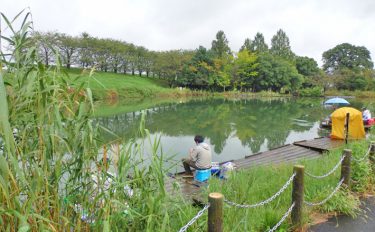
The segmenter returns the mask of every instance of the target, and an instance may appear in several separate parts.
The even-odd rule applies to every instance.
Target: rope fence
[[[276,225],[271,229],[267,231],[274,232],[285,220],[291,214],[292,223],[294,228],[301,228],[303,222],[302,221],[303,205],[312,206],[316,206],[323,205],[335,195],[344,184],[348,188],[350,188],[351,161],[359,162],[364,160],[368,155],[370,162],[375,163],[375,142],[371,142],[370,147],[362,158],[356,159],[352,157],[352,151],[348,149],[344,150],[340,160],[329,172],[321,176],[316,176],[304,171],[304,166],[298,165],[294,166],[292,175],[282,187],[274,195],[267,199],[258,203],[252,204],[240,204],[224,199],[224,196],[220,193],[209,193],[209,204],[205,205],[203,209],[198,212],[188,223],[179,230],[179,232],[183,232],[196,221],[208,208],[208,232],[223,232],[223,201],[230,206],[241,208],[253,208],[266,205],[271,202],[283,193],[288,186],[292,183],[292,204]],[[305,174],[310,177],[320,179],[327,177],[336,171],[341,164],[341,178],[334,190],[328,195],[328,197],[321,201],[316,203],[309,202],[304,200],[304,176]]]

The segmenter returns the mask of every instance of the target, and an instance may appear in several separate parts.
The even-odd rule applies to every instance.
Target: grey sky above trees
[[[263,33],[266,44],[271,45],[271,39],[279,29],[283,30],[289,38],[292,51],[297,55],[312,57],[321,65],[322,61],[322,53],[342,43],[350,43],[356,46],[364,46],[370,50],[372,59],[375,60],[375,32],[374,28],[375,16],[375,0],[332,0],[328,1],[324,0],[237,0],[233,1],[221,0],[110,0],[103,1],[95,0],[66,0],[62,1],[40,0],[14,0],[10,1],[2,1],[0,10],[9,18],[13,17],[24,8],[30,7],[33,17],[35,29],[39,31],[56,31],[76,36],[85,31],[94,37],[120,39],[152,50],[197,49],[200,45],[210,48],[218,30],[224,31],[230,47],[234,51],[238,51],[247,37],[253,39],[257,32]]]

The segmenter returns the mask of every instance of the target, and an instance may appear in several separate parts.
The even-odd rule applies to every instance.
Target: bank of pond
[[[224,203],[223,231],[267,231],[277,225],[291,206],[292,200],[292,189],[291,184],[294,164],[288,163],[282,163],[277,165],[258,166],[231,172],[227,174],[225,179],[212,177],[202,189],[198,197],[203,200],[200,205],[193,204],[190,198],[183,195],[179,185],[175,184],[173,193],[165,191],[164,183],[168,170],[160,170],[159,177],[149,170],[134,169],[132,175],[121,181],[118,175],[110,175],[110,184],[106,183],[99,198],[104,198],[108,197],[108,201],[102,199],[95,204],[102,204],[106,202],[109,212],[108,221],[104,222],[102,216],[96,208],[84,208],[79,204],[78,209],[73,196],[65,206],[74,209],[82,224],[91,229],[103,229],[104,223],[113,231],[121,227],[127,231],[145,231],[149,230],[178,231],[207,206],[207,196],[213,192],[222,193],[228,202]],[[314,214],[346,214],[354,217],[359,211],[360,197],[369,192],[374,190],[374,180],[373,176],[374,164],[369,161],[369,140],[353,141],[346,145],[314,159],[302,159],[296,163],[304,166],[305,171],[304,184],[304,202],[321,202],[325,203],[315,206],[306,204],[303,208],[303,224],[307,226],[314,223]],[[343,160],[344,149],[352,151],[351,174],[351,185],[337,187],[342,176],[339,165]],[[204,212],[197,220],[188,227],[190,231],[205,231],[207,224],[207,212]],[[286,217],[285,221],[280,224],[279,230],[290,230],[293,226],[290,217]],[[154,169],[162,167],[160,158],[154,157],[149,168]],[[112,146],[112,152],[118,152],[120,157],[124,155],[122,150]],[[116,169],[120,175],[121,163],[118,159]],[[112,159],[108,153],[108,161]],[[266,201],[264,204],[255,204]]]
[[[43,168],[32,166],[28,167],[33,178],[26,177],[30,187],[22,190],[13,200],[3,196],[4,203],[15,210],[31,208],[41,210],[33,213],[19,214],[1,211],[2,230],[24,228],[31,231],[43,229],[60,231],[73,230],[89,231],[93,230],[108,231],[124,230],[129,231],[178,231],[203,209],[194,204],[182,194],[178,194],[180,186],[177,184],[173,187],[176,191],[172,194],[165,189],[167,175],[176,164],[171,163],[168,168],[164,165],[168,158],[164,156],[158,139],[151,140],[146,129],[139,132],[145,135],[143,142],[139,144],[130,143],[110,146],[100,150],[100,159],[84,168],[89,168],[88,175],[76,182],[73,171],[68,175],[60,176],[60,180],[45,179]],[[274,199],[257,207],[238,207],[225,203],[223,221],[224,231],[266,231],[277,225],[291,206],[291,178],[293,174],[293,164],[282,163],[277,165],[259,166],[230,173],[225,180],[211,177],[206,186],[202,191],[201,196],[203,206],[207,206],[206,200],[209,193],[216,192],[222,193],[226,200],[242,206],[255,204],[270,198]],[[341,213],[354,216],[358,213],[360,196],[369,191],[374,191],[374,166],[369,160],[369,141],[375,138],[372,134],[368,140],[353,141],[344,147],[323,155],[316,159],[299,160],[298,164],[303,165],[308,173],[317,176],[324,175],[336,167],[332,173],[323,179],[318,179],[305,176],[304,198],[306,202],[321,202],[331,196],[324,204],[317,206],[305,206],[303,212],[303,224],[313,223],[312,213]],[[345,187],[337,188],[341,175],[337,164],[342,162],[343,148],[351,149],[353,157],[351,178],[352,182],[350,189]],[[189,230],[194,231],[206,230],[207,222],[207,213],[203,212],[197,220],[189,226]],[[279,230],[289,230],[292,226],[290,217],[286,217],[280,225]],[[153,150],[150,156],[144,157],[144,144],[149,142]],[[50,162],[54,169],[72,157],[64,156],[62,162]],[[49,186],[50,192],[43,191],[45,183]],[[7,163],[6,158],[1,154],[1,162]],[[144,162],[147,157],[147,165],[139,165]],[[76,167],[72,164],[71,171]],[[2,172],[6,171],[3,165]]]

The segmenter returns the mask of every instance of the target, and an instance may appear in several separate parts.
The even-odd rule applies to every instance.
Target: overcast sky
[[[238,51],[246,38],[253,39],[257,32],[262,32],[267,43],[270,47],[272,36],[276,34],[278,29],[283,29],[289,38],[292,49],[297,55],[312,57],[321,65],[322,52],[334,47],[339,44],[347,42],[357,46],[364,46],[370,50],[373,61],[375,56],[375,0],[227,0],[99,0],[1,0],[0,11],[9,18],[13,17],[24,8],[30,7],[32,13],[35,29],[41,31],[56,31],[74,35],[86,32],[95,37],[119,39],[146,47],[151,50],[196,49],[200,44],[210,49],[212,41],[219,30],[224,30],[232,51]]]

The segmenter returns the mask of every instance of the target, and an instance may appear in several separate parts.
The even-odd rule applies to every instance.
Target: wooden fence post
[[[304,166],[300,165],[295,165],[293,169],[294,173],[296,173],[296,175],[293,180],[292,199],[292,204],[294,201],[294,207],[292,210],[291,215],[293,227],[296,229],[301,227],[303,223],[302,221],[303,217],[302,213],[303,213],[304,190]]]
[[[223,225],[222,227],[223,221],[223,195],[220,193],[210,193],[208,197],[208,199],[210,206],[208,209],[208,232],[222,232],[223,230]]]
[[[369,158],[370,161],[372,165],[373,169],[374,172],[375,170],[375,165],[374,167],[375,163],[375,141],[371,141],[370,147]]]
[[[345,156],[342,163],[341,170],[341,179],[344,179],[343,184],[344,184],[348,187],[346,188],[350,188],[351,170],[351,161],[352,151],[349,149],[344,149],[343,155],[345,155]]]

